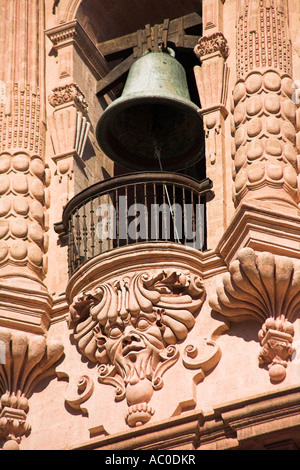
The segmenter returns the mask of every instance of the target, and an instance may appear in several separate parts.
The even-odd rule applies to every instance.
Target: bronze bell
[[[204,153],[204,144],[202,120],[198,113],[198,107],[190,100],[185,71],[182,65],[175,59],[173,50],[168,48],[168,52],[149,52],[134,62],[129,72],[122,95],[107,107],[98,123],[96,131],[97,140],[104,153],[114,161],[125,167],[137,170],[178,170],[186,168],[197,162]]]

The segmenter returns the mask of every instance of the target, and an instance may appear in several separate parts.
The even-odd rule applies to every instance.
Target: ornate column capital
[[[82,112],[87,112],[88,108],[88,104],[86,100],[84,95],[78,86],[74,83],[70,83],[65,85],[54,88],[52,92],[48,98],[50,105],[55,108],[60,107],[65,105],[69,105],[73,104],[76,108]]]
[[[195,46],[194,51],[199,60],[203,60],[207,59],[206,55],[207,56],[211,57],[211,54],[219,53],[226,61],[229,55],[229,48],[228,43],[222,32],[216,32],[209,36],[204,36],[200,38],[197,45]]]

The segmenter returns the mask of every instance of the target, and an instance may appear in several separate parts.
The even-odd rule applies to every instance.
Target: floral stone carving
[[[101,383],[113,385],[115,389],[115,400],[120,401],[126,398],[128,406],[126,423],[132,427],[148,422],[155,411],[149,403],[154,392],[163,387],[163,374],[178,361],[180,355],[176,344],[185,340],[190,329],[194,326],[195,318],[199,311],[204,299],[204,291],[202,279],[188,272],[160,271],[129,274],[115,280],[101,284],[91,292],[82,293],[75,298],[70,308],[70,323],[74,330],[73,335],[80,351],[94,363],[98,365],[98,378]],[[92,393],[92,385],[87,377],[82,377],[78,384],[78,396],[66,401],[76,407]]]
[[[256,253],[252,248],[244,248],[239,253],[237,259],[230,264],[228,273],[224,275],[222,283],[217,289],[217,295],[209,301],[211,307],[216,311],[227,317],[232,321],[240,321],[252,318],[261,323],[262,327],[259,333],[259,337],[262,347],[259,357],[259,363],[268,367],[270,377],[272,381],[277,382],[281,381],[285,378],[287,363],[294,351],[292,344],[294,333],[294,328],[292,322],[299,308],[300,302],[300,262],[283,256],[276,256],[267,252]]]

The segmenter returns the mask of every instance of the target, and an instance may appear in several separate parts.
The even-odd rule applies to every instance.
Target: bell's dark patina
[[[149,52],[136,61],[131,68],[121,97],[115,100],[104,112],[98,123],[96,133],[98,142],[104,153],[117,163],[128,168],[153,170],[161,169],[157,158],[157,149],[159,148],[161,163],[164,170],[179,170],[190,166],[200,159],[204,151],[202,120],[197,112],[198,108],[190,99],[184,67],[174,57],[174,52]]]

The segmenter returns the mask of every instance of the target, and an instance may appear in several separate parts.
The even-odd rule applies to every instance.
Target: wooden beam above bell
[[[129,69],[134,61],[140,57],[148,50],[156,52],[161,48],[166,48],[168,44],[174,44],[176,47],[189,49],[194,48],[200,37],[186,34],[185,30],[194,26],[200,25],[202,21],[201,16],[196,13],[192,13],[173,20],[165,19],[163,23],[152,27],[146,24],[145,28],[124,36],[100,43],[97,46],[101,53],[106,57],[113,54],[120,53],[128,53],[129,48],[133,52],[115,67],[102,79],[97,83],[97,95],[102,95],[108,92]]]

